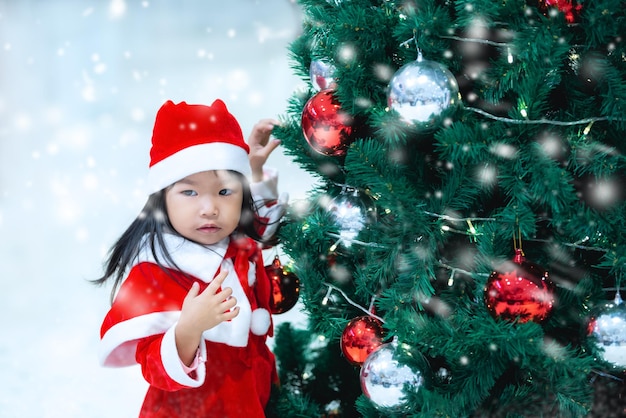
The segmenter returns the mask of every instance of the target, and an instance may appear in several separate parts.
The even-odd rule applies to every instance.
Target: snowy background
[[[99,276],[106,250],[139,212],[144,203],[150,136],[156,111],[166,99],[209,104],[217,97],[224,99],[247,135],[258,119],[284,114],[289,96],[304,84],[291,71],[286,46],[299,34],[301,14],[291,0],[125,0],[0,0],[0,244],[2,289],[0,296],[1,335],[0,340],[0,416],[13,418],[136,417],[146,388],[139,368],[107,369],[98,366],[97,355],[100,323],[108,308],[110,288],[95,288],[86,281]],[[270,159],[269,165],[280,168],[280,189],[289,192],[293,201],[303,198],[313,180],[278,151]],[[297,308],[274,318],[278,321],[304,321]],[[267,264],[277,252],[266,253]]]

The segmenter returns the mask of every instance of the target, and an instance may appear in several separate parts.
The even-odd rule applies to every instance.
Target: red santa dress
[[[271,285],[265,273],[261,251],[252,239],[234,240],[228,239],[211,246],[204,246],[172,234],[165,234],[165,244],[177,267],[168,265],[159,246],[153,254],[148,245],[144,245],[118,292],[101,328],[100,362],[105,366],[118,367],[140,364],[144,378],[150,384],[140,414],[140,418],[261,418],[265,416],[264,409],[269,398],[272,384],[278,383],[274,356],[266,345],[267,336],[273,335],[269,305]],[[190,369],[181,362],[175,345],[174,332],[184,299],[194,281],[199,282],[202,291],[222,268],[230,272],[221,286],[232,288],[240,311],[236,317],[204,332],[195,363]],[[276,221],[284,212],[284,203],[271,203],[261,216],[267,220]],[[275,195],[275,183],[256,183],[255,196]],[[156,264],[155,256],[168,267],[164,269]],[[269,186],[265,193],[262,188]]]
[[[142,251],[121,287],[103,323],[101,330],[101,361],[106,366],[123,366],[139,363],[146,380],[150,385],[140,413],[141,418],[241,417],[252,418],[265,416],[264,409],[269,397],[272,383],[277,383],[274,357],[266,344],[266,337],[271,334],[271,321],[269,311],[270,284],[264,270],[261,255],[254,241],[246,239],[242,242],[226,240],[210,247],[200,245],[168,233],[165,242],[176,264],[188,276],[173,268],[163,269],[157,265],[149,249]],[[233,319],[204,332],[197,358],[200,364],[191,372],[180,361],[174,339],[174,331],[183,301],[192,283],[196,281],[205,287],[214,277],[218,269],[227,269],[229,273],[222,286],[232,288],[241,312]],[[157,256],[162,250],[157,247]]]

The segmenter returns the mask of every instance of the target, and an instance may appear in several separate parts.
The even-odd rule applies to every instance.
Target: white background
[[[157,110],[165,100],[210,104],[215,98],[223,98],[247,135],[258,119],[285,114],[288,97],[305,83],[293,75],[286,46],[297,37],[301,26],[301,11],[289,0],[109,0],[105,1],[53,0],[0,0],[0,325],[0,416],[13,418],[136,417],[146,388],[138,366],[124,369],[102,369],[97,362],[99,327],[109,305],[109,288],[95,288],[86,281],[100,276],[105,252],[139,212],[146,198],[145,182],[152,125]],[[280,168],[280,190],[290,192],[292,202],[304,197],[313,180],[278,151],[270,159],[269,165]],[[276,321],[303,321],[297,306],[289,313],[274,317]],[[267,264],[277,250],[265,254]]]

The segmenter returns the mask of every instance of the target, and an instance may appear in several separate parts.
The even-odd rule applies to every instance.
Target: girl
[[[221,100],[216,100],[211,106],[165,103],[157,113],[153,132],[149,175],[150,195],[144,209],[113,246],[105,265],[105,274],[95,283],[102,284],[113,278],[112,305],[103,322],[101,330],[101,361],[103,365],[117,367],[139,363],[149,387],[140,414],[141,418],[263,417],[272,384],[278,384],[274,356],[266,345],[266,337],[273,335],[269,311],[270,283],[265,273],[261,251],[255,241],[262,241],[274,232],[285,209],[286,198],[276,201],[276,174],[271,172],[264,180],[263,164],[280,142],[268,140],[275,120],[264,120],[255,125],[247,145],[244,141],[240,126]],[[272,203],[258,208],[252,200],[252,193]],[[253,183],[249,184],[245,176],[251,172]],[[264,217],[254,215],[264,209]]]

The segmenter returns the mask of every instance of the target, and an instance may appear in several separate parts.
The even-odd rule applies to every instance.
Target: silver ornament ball
[[[408,406],[404,398],[405,394],[404,389],[406,385],[412,391],[417,390],[424,385],[424,377],[420,371],[415,371],[407,365],[400,362],[398,350],[402,349],[394,339],[394,342],[383,344],[369,354],[362,366],[360,373],[360,381],[362,390],[377,409],[399,411],[406,410]]]
[[[363,195],[356,189],[346,190],[331,200],[328,205],[327,209],[332,215],[339,229],[339,234],[342,239],[342,244],[347,247],[351,247],[351,243],[366,226],[375,219],[375,207],[367,205],[370,199]]]
[[[459,87],[453,74],[444,66],[437,62],[423,59],[420,54],[417,60],[403,66],[393,75],[390,81],[387,94],[388,106],[399,114],[402,120],[408,123],[425,123],[430,124],[436,121],[438,116],[445,110],[459,103]]]
[[[336,84],[335,75],[335,68],[332,64],[325,62],[321,60],[312,60],[309,73],[311,83],[314,89],[318,91],[327,89],[334,88]]]
[[[626,304],[623,303],[619,291],[615,297],[614,301],[606,304],[599,309],[593,317],[590,326],[591,334],[596,337],[595,345],[599,350],[603,359],[607,362],[613,365],[614,369],[626,370]]]

